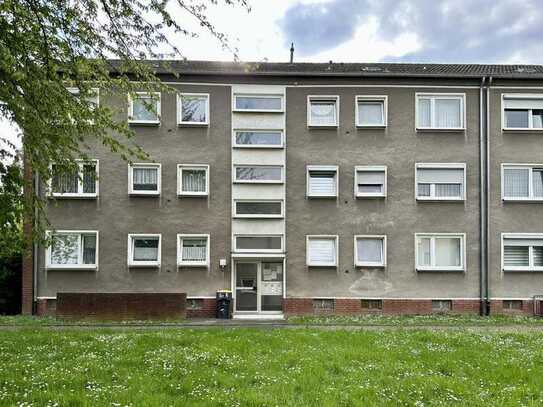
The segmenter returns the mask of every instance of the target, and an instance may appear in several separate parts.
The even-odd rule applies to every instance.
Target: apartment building
[[[35,249],[33,267],[25,267],[26,301],[38,313],[54,312],[58,293],[109,293],[158,294],[154,307],[160,307],[160,294],[186,292],[188,316],[213,317],[216,291],[224,288],[233,292],[233,310],[235,318],[280,318],[285,315],[323,313],[352,314],[366,313],[497,312],[534,312],[543,293],[543,111],[543,66],[400,64],[233,63],[182,61],[173,63],[178,78],[167,71],[160,72],[162,80],[173,88],[172,93],[125,95],[98,88],[96,102],[118,108],[118,120],[127,120],[136,133],[135,141],[149,153],[153,161],[128,164],[98,145],[90,149],[94,162],[81,162],[80,174],[58,174],[49,185],[42,185],[40,193],[47,195],[52,246]]]

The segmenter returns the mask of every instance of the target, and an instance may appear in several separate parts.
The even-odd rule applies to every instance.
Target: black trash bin
[[[231,319],[230,305],[232,300],[232,292],[227,290],[216,291],[216,319]]]

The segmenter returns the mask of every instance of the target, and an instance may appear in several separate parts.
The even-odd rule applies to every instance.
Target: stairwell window
[[[309,127],[338,127],[339,107],[339,96],[308,96],[308,107],[307,105],[308,119],[307,117]]]
[[[130,124],[149,125],[156,125],[160,124],[161,106],[161,96],[160,92],[136,92],[136,93],[129,95],[129,106],[128,119]]]
[[[62,198],[96,198],[98,195],[98,160],[82,161],[84,160],[77,160],[77,169],[66,170],[55,164],[51,166],[52,173],[52,177],[49,184],[49,191],[52,196]]]
[[[355,248],[354,246],[355,258],[355,265],[359,267],[386,267],[386,236],[382,235],[377,236],[375,235],[358,235],[354,237]]]
[[[283,252],[283,239],[281,235],[237,235],[235,238],[235,250],[239,252]]]
[[[235,130],[234,135],[233,146],[239,148],[279,148],[283,147],[283,132],[280,130]]]
[[[386,197],[386,190],[387,170],[387,166],[357,166],[355,169],[355,188],[354,193],[357,198],[381,198]]]
[[[466,167],[464,163],[416,163],[416,199],[421,201],[423,200],[446,201],[463,201],[466,195],[465,184],[465,175]]]
[[[283,183],[283,166],[250,165],[235,165],[233,173],[235,183]]]
[[[98,266],[98,231],[73,231],[59,230],[57,231],[48,231],[46,234],[49,239],[50,244],[46,250],[46,268],[51,269],[78,269],[95,270]]]
[[[416,126],[417,130],[465,130],[465,94],[438,94],[416,93]]]
[[[502,199],[505,201],[543,201],[543,165],[535,164],[502,164]]]
[[[128,266],[133,267],[160,267],[161,263],[161,234],[128,234]]]
[[[128,194],[138,196],[136,195],[156,196],[160,195],[161,187],[161,164],[151,164],[140,163],[129,165],[129,179],[128,183],[129,189]]]
[[[209,94],[195,93],[182,93],[178,95],[178,124],[183,125],[205,126],[209,124]]]
[[[440,234],[430,233],[432,234],[415,234],[416,268],[419,271],[463,271],[465,266],[465,234],[446,233]]]
[[[502,130],[543,130],[543,94],[502,94]]]
[[[386,127],[387,123],[387,96],[371,96],[356,96],[356,103],[355,108],[356,112],[356,127]]]
[[[536,234],[524,233],[514,234],[502,234],[502,269],[505,271],[543,271],[543,234]]]
[[[307,197],[314,198],[336,198],[338,195],[338,166],[320,165],[311,165],[307,167]]]
[[[201,235],[197,234],[177,234],[178,245],[177,250],[178,266],[192,266],[209,267],[209,244],[210,238],[208,234]]]
[[[178,167],[178,196],[207,196],[209,193],[209,165],[200,165],[180,164]]]
[[[338,243],[339,237],[336,235],[308,235],[306,238],[306,264],[310,267],[337,267],[338,251]]]
[[[236,200],[234,203],[234,212],[233,216],[237,218],[283,218],[283,200]]]
[[[281,112],[283,111],[283,95],[252,94],[236,94],[234,97],[234,112],[266,112],[270,113]]]

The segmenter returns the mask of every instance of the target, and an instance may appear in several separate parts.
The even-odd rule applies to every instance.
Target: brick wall
[[[216,299],[209,299],[201,299],[201,307],[197,309],[192,309],[187,306],[187,310],[186,315],[187,318],[215,318],[216,314]]]
[[[186,317],[186,293],[57,293],[56,316],[60,319],[84,319],[107,320],[128,320],[133,319],[138,320],[155,319],[159,320],[180,319]]]
[[[36,314],[39,316],[55,316],[56,314],[56,299],[44,299],[42,298],[37,300]]]

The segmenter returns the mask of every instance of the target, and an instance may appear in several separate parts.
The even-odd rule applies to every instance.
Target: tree
[[[55,163],[57,170],[69,172],[76,168],[76,159],[87,159],[85,148],[91,140],[98,141],[125,160],[149,158],[145,152],[132,141],[133,134],[124,120],[120,122],[115,119],[115,111],[105,106],[96,107],[90,101],[96,86],[103,92],[121,92],[130,94],[138,90],[173,91],[161,83],[155,73],[156,65],[147,63],[148,59],[160,60],[160,69],[170,69],[165,58],[178,59],[183,55],[169,38],[173,35],[194,36],[198,35],[183,27],[176,16],[188,16],[210,33],[237,58],[237,50],[230,48],[228,38],[217,30],[207,16],[208,6],[238,6],[250,11],[246,0],[75,0],[1,0],[0,6],[0,116],[17,123],[21,130],[25,161],[44,183],[52,177],[51,163]],[[38,219],[46,220],[41,198],[12,194],[1,200],[0,217],[13,218],[8,222],[2,222],[2,235],[19,230],[23,214],[39,213]],[[33,190],[21,173],[20,166],[12,167],[0,166],[0,175],[4,190],[21,191],[26,181],[26,191]],[[44,223],[34,223],[34,233],[36,237],[42,236]],[[7,149],[0,150],[0,158],[9,154]],[[70,87],[78,92],[69,92]]]

